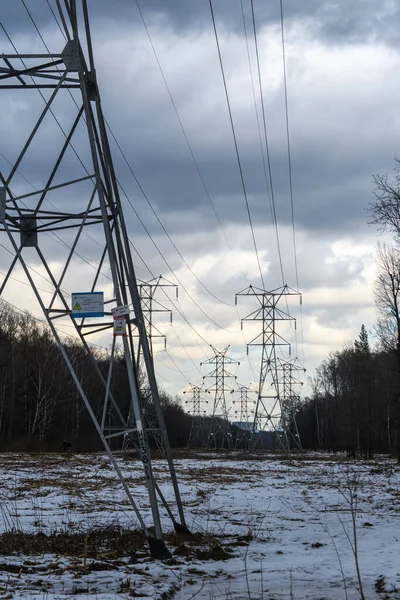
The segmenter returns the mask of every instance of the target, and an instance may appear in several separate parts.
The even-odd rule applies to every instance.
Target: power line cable
[[[67,37],[58,20],[51,5],[49,0],[46,0],[46,2],[59,28],[61,33],[64,38],[65,42],[67,42]]]
[[[297,251],[295,227],[295,214],[294,205],[293,182],[292,171],[291,146],[289,120],[288,95],[286,60],[286,50],[284,30],[284,21],[283,0],[280,0],[281,39],[282,47],[283,76],[284,82],[285,113],[286,123],[287,148],[289,177],[290,197],[291,208],[292,230],[293,246],[296,282],[297,291],[299,288],[299,281],[298,268]],[[300,329],[302,349],[302,357],[304,361],[303,318],[302,302],[300,308]],[[297,332],[296,334],[296,347],[297,345]]]
[[[214,214],[222,232],[226,242],[231,252],[235,255],[235,251],[233,250],[221,221],[217,212],[207,185],[201,171],[181,118],[175,101],[168,83],[160,60],[151,37],[151,35],[146,22],[138,0],[135,0],[144,27],[162,78],[164,83],[182,133],[201,183]],[[247,281],[247,276],[242,269],[243,276]]]
[[[48,283],[52,284],[53,286],[53,282],[27,263],[25,262],[26,265],[29,269],[40,277]],[[14,258],[16,254],[0,242],[0,246]],[[69,296],[70,296],[70,294],[60,288],[64,295]]]
[[[222,57],[216,25],[214,13],[212,4],[212,0],[209,0],[209,4],[210,8],[213,26],[216,43],[221,71],[230,121],[233,138],[241,181],[246,207],[255,252],[262,285],[264,288],[264,281],[262,272],[260,259],[257,247],[250,210],[247,194],[239,151],[231,107],[230,103]]]
[[[218,328],[225,331],[232,333],[236,333],[229,330],[225,328],[220,325],[211,317],[206,313],[194,298],[183,284],[176,274],[167,260],[154,240],[145,224],[134,207],[129,197],[119,181],[118,183],[121,190],[128,203],[135,215],[141,225],[149,237],[152,243],[156,249],[162,259],[171,273],[175,278],[181,287],[186,293],[192,301],[205,317]]]
[[[278,257],[280,265],[282,283],[284,286],[285,282],[282,258],[279,238],[278,227],[275,198],[270,155],[266,119],[264,98],[261,77],[261,73],[259,56],[257,32],[256,25],[253,0],[251,0],[251,6],[254,38],[255,44],[259,89],[262,113],[262,117],[264,134],[268,169],[268,173],[271,195],[273,215],[273,219],[278,250]]]
[[[279,261],[281,271],[282,281],[284,284],[284,278],[281,251],[280,238],[278,228],[275,205],[275,201],[272,178],[272,172],[270,164],[268,137],[266,133],[266,124],[264,128],[265,145],[268,159],[268,168],[267,164],[262,140],[260,122],[258,114],[257,104],[252,66],[251,62],[245,14],[244,9],[243,0],[241,0],[241,8],[248,62],[252,88],[252,92],[256,118],[259,140],[263,166],[264,177],[266,186],[267,194],[269,201],[272,222],[274,227]],[[255,31],[255,22],[253,19],[253,30],[255,41],[256,54],[258,53],[257,38]],[[261,90],[261,101],[263,106],[262,88]]]
[[[295,216],[294,205],[293,186],[292,169],[291,150],[290,131],[289,122],[288,99],[286,66],[286,56],[285,43],[284,28],[283,5],[283,0],[280,0],[281,35],[282,49],[283,74],[284,84],[285,112],[287,145],[288,165],[289,179],[290,197],[291,209],[292,231],[294,255],[296,278],[296,285],[298,290],[299,288],[298,267],[297,260],[296,237],[295,232]]]
[[[31,284],[27,282],[10,275],[9,278],[10,279],[19,283],[26,286],[31,287]],[[44,293],[46,293],[52,295],[54,294],[54,291],[45,290],[45,289],[38,287],[37,288],[38,290]],[[6,277],[7,274],[5,272],[1,271],[0,270],[0,274]],[[28,266],[27,264],[28,268],[31,268]]]
[[[196,335],[208,346],[210,345],[208,341],[203,337],[189,321],[185,315],[183,309],[179,310],[175,303],[175,309],[189,326]],[[195,364],[191,358],[188,354],[177,333],[174,327],[174,325],[172,322],[172,329],[174,330],[177,337],[180,342],[182,347],[185,351],[192,363]],[[151,270],[144,261],[144,259],[139,255],[143,263],[147,269],[149,273],[154,280],[155,274]],[[196,336],[195,340],[199,347],[203,352],[206,356],[202,347],[199,343]],[[160,287],[162,291],[168,299],[167,293],[164,288]],[[134,247],[130,239],[128,239],[130,245],[137,251]],[[171,273],[176,277],[175,273]],[[179,284],[179,280],[177,279],[177,280]]]
[[[167,237],[173,247],[185,265],[204,290],[216,300],[222,304],[229,306],[234,306],[230,304],[222,300],[215,295],[199,278],[190,266],[171,237],[155,210],[131,166],[127,158],[115,136],[106,119],[105,122],[127,166],[142,194],[153,214]]]
[[[262,83],[260,61],[259,55],[258,40],[254,4],[253,0],[250,0],[253,27],[253,31],[255,46],[260,97],[261,103],[262,114],[266,151],[271,192],[275,229],[278,246],[278,255],[280,266],[282,281],[282,285],[286,284],[285,280],[282,257],[279,240],[278,223],[277,219],[274,189],[272,175],[272,171],[268,139],[266,118],[264,97]],[[285,301],[287,312],[289,313],[288,299],[285,296]],[[294,328],[296,345],[297,347],[297,331]],[[293,331],[293,324],[291,321],[291,327]]]

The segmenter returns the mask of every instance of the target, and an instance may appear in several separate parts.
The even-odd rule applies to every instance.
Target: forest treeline
[[[102,449],[102,444],[59,350],[47,326],[26,313],[22,314],[0,300],[0,451],[62,451],[64,439],[71,442],[73,451],[93,451]],[[65,338],[63,342],[69,358],[82,384],[84,390],[99,421],[104,401],[104,388],[96,372],[96,368],[100,369],[106,378],[110,354],[104,349],[92,348],[96,366],[83,347],[73,338]],[[190,429],[191,417],[185,413],[178,400],[161,391],[160,397],[172,446],[186,446]],[[128,415],[130,394],[124,362],[117,352],[112,374],[112,392],[118,399],[123,414]],[[113,443],[122,445],[120,440]],[[108,419],[115,418],[111,413]]]
[[[325,359],[319,367],[312,382],[312,393],[299,406],[297,414],[297,423],[303,447],[310,449],[323,449],[333,451],[345,451],[353,458],[359,457],[372,458],[375,453],[397,453],[399,442],[398,435],[399,413],[399,381],[396,356],[393,351],[381,349],[371,350],[366,329],[363,325],[358,339]]]
[[[47,326],[28,314],[19,313],[0,300],[0,451],[61,451],[65,440],[71,441],[73,451],[94,451],[102,449],[101,442],[58,348]],[[399,443],[399,382],[396,353],[391,348],[371,350],[366,329],[362,326],[359,337],[354,343],[335,353],[322,362],[312,383],[312,394],[297,405],[297,422],[303,448],[348,452],[352,456],[372,457],[374,453],[395,453]],[[104,348],[93,349],[96,366],[81,345],[73,338],[65,338],[64,345],[99,422],[104,400],[104,389],[94,367],[98,367],[106,378],[109,362],[109,354]],[[161,391],[160,395],[169,436],[172,447],[187,446],[193,419],[184,409],[182,401]],[[130,396],[124,361],[117,352],[113,369],[112,392],[118,400],[123,414],[128,414]],[[116,418],[110,413],[108,419]]]

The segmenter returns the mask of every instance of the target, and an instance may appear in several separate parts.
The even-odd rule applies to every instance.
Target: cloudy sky
[[[286,284],[303,292],[302,310],[296,297],[289,298],[288,309],[297,320],[297,328],[283,326],[281,332],[292,343],[291,357],[298,356],[310,377],[323,358],[357,336],[363,322],[372,333],[375,316],[372,292],[377,231],[366,225],[366,209],[373,196],[372,174],[391,172],[400,137],[398,98],[400,86],[400,5],[394,0],[382,0],[378,3],[367,0],[287,0],[283,1],[295,235],[298,271],[296,275],[287,145],[280,11],[280,0],[254,0],[260,65],[282,267],[280,261],[261,149],[264,139],[250,0],[214,0],[213,6],[250,213],[266,291]],[[173,288],[160,290],[159,300],[174,313],[172,328],[166,315],[154,317],[167,338],[167,353],[161,344],[155,344],[156,367],[161,385],[174,396],[190,383],[199,384],[211,368],[199,364],[213,355],[210,345],[220,350],[230,344],[229,355],[242,364],[231,369],[243,385],[257,378],[259,354],[255,348],[246,356],[246,345],[259,331],[257,324],[245,324],[242,333],[239,321],[255,308],[249,299],[240,298],[236,308],[234,295],[251,284],[262,287],[234,145],[208,0],[141,0],[140,7],[149,32],[145,28],[135,0],[89,0],[96,66],[105,116],[150,203],[143,196],[113,139],[112,146],[118,178],[140,221],[123,195],[138,277],[143,281],[160,274],[180,289],[178,303]],[[44,103],[36,92],[1,92],[0,170],[6,173],[23,145]],[[22,2],[15,1],[0,10],[0,20],[19,52],[46,51]],[[44,164],[53,157],[58,129],[49,123],[15,180],[15,192],[43,185]],[[50,11],[54,1],[25,0],[48,48],[59,53],[65,43]],[[28,287],[12,280],[4,298],[39,315]],[[75,278],[68,281],[69,292],[84,288],[88,264],[76,259]],[[68,123],[75,106],[66,96],[53,108],[61,123]],[[62,250],[46,237],[42,246],[52,253],[52,267],[57,271],[62,263]],[[100,245],[87,237],[82,254],[95,263]],[[64,168],[80,177],[81,165],[71,154]],[[12,51],[4,31],[0,30],[1,52]],[[0,261],[4,273],[10,257],[5,250]],[[111,342],[105,335],[96,342],[107,347]],[[103,280],[106,294],[111,282]],[[242,8],[248,37],[246,42]],[[14,277],[24,279],[21,270]]]

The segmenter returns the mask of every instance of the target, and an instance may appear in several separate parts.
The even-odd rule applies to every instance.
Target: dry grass
[[[95,528],[89,531],[75,532],[62,531],[49,534],[38,533],[7,532],[0,535],[0,546],[4,556],[22,555],[26,557],[49,555],[58,558],[62,556],[72,558],[99,561],[106,561],[110,569],[120,566],[121,559],[129,559],[129,563],[135,563],[140,559],[148,559],[148,553],[146,539],[142,530],[129,530],[119,527],[112,526],[103,528]],[[201,560],[226,560],[232,557],[233,547],[243,545],[243,540],[235,537],[218,536],[214,534],[196,533],[189,536],[181,536],[175,533],[165,534],[165,540],[173,555],[172,564],[177,564],[177,557],[186,561]],[[25,560],[19,567],[27,573],[32,566],[29,560]],[[7,570],[5,564],[0,564],[0,569]],[[15,568],[11,564],[9,569]]]
[[[263,473],[259,470],[255,469],[232,468],[224,466],[218,466],[214,465],[207,469],[196,469],[192,468],[179,470],[180,477],[188,479],[188,480],[206,483],[214,483],[218,482],[218,486],[222,483],[230,484],[239,481],[243,483],[253,483],[258,476],[261,477]]]

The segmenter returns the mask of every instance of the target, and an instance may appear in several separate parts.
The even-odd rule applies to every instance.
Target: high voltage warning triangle
[[[15,267],[22,271],[46,319],[56,342],[141,527],[145,533],[152,556],[162,558],[171,556],[164,543],[160,517],[160,504],[164,507],[176,530],[182,533],[188,532],[155,376],[152,354],[147,335],[128,236],[128,225],[123,212],[97,85],[86,0],[71,0],[63,6],[57,2],[58,15],[67,43],[60,36],[58,46],[45,53],[18,55],[16,47],[10,54],[7,47],[0,50],[1,81],[0,89],[4,102],[16,102],[15,96],[24,94],[24,103],[19,106],[21,124],[33,119],[26,131],[26,141],[17,136],[2,142],[1,150],[11,165],[8,173],[0,173],[0,237],[12,256],[9,269],[0,285],[0,295],[16,284],[12,276]],[[115,349],[112,314],[96,311],[89,324],[85,317],[86,303],[73,301],[75,312],[82,309],[82,315],[72,315],[70,297],[76,288],[76,272],[92,295],[103,289],[108,310],[126,305],[133,307],[132,318],[126,318],[126,337],[121,338],[126,384],[129,394],[118,396],[119,380],[112,377]],[[128,439],[142,460],[151,511],[150,523],[146,522],[114,454]],[[66,322],[75,328],[77,342],[90,360],[92,380],[96,379],[102,404],[93,411],[85,374],[75,367],[75,363],[58,332]],[[168,470],[167,486],[172,483],[172,500],[168,502],[154,476],[149,441],[153,431],[161,439]],[[108,374],[101,371],[92,350],[92,340],[107,346],[113,338]],[[150,428],[146,420],[149,412],[157,418]],[[29,173],[35,173],[35,189],[29,186]],[[13,164],[8,160],[13,154],[19,156]],[[43,272],[47,283],[47,290],[43,290]],[[40,156],[41,170],[37,170],[37,156]],[[121,361],[118,351],[118,366]],[[146,389],[145,396],[140,386]]]

